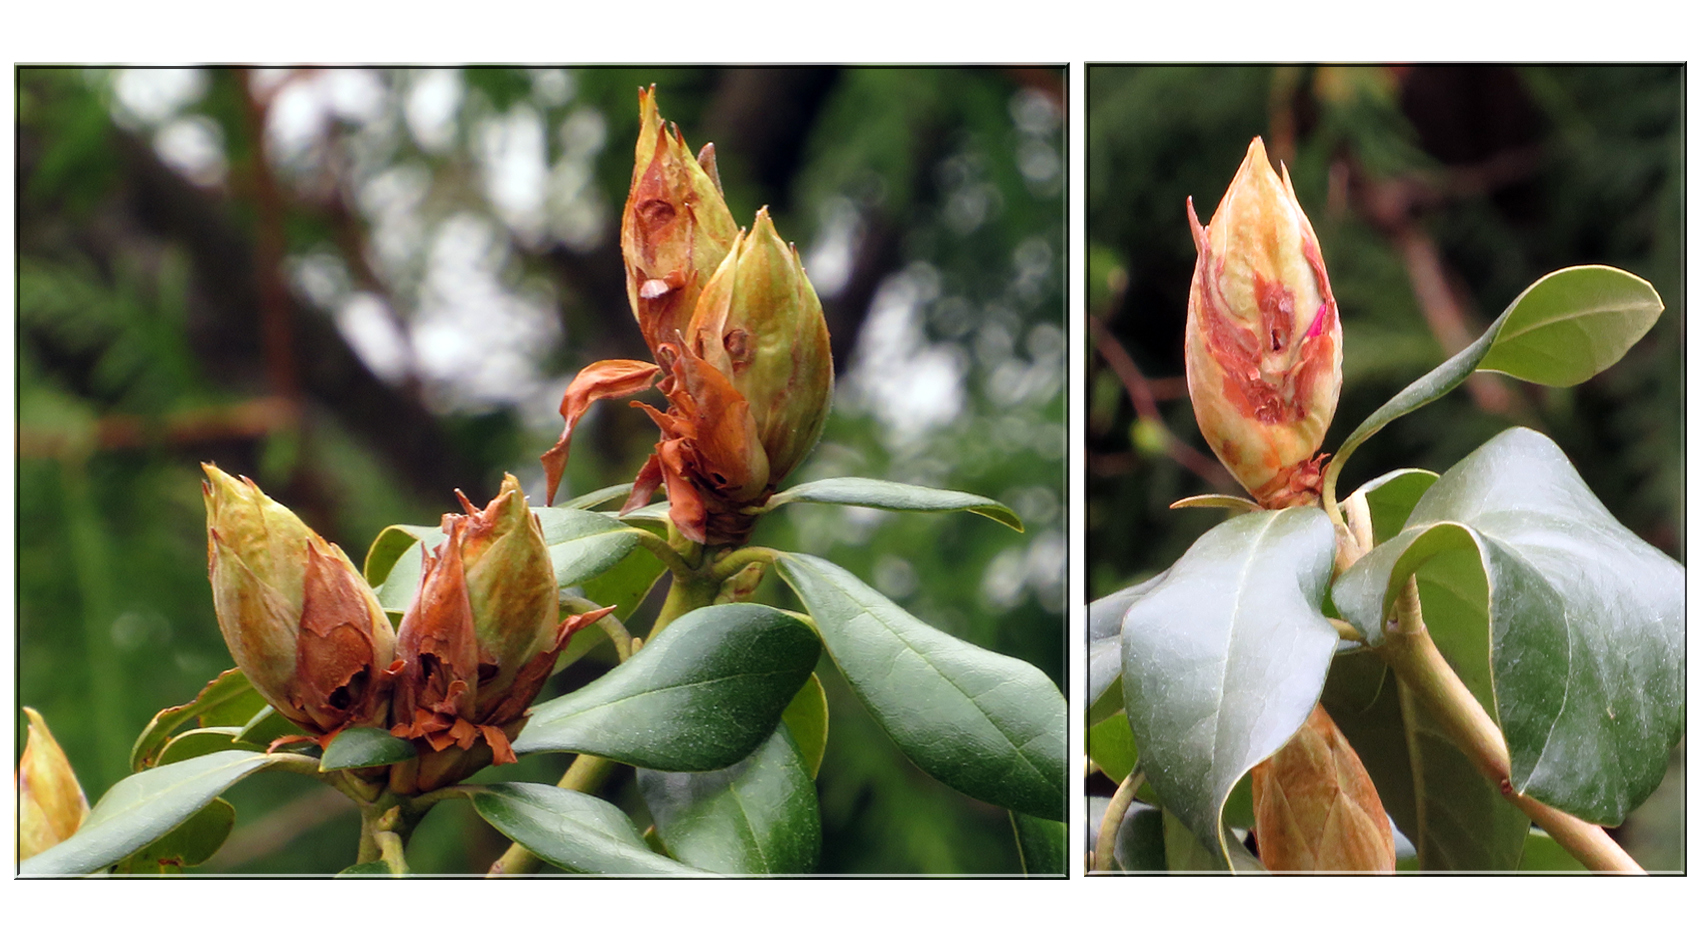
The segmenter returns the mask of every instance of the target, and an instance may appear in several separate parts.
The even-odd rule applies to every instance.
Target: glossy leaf
[[[1441,477],[1419,501],[1403,533],[1369,553],[1338,579],[1333,596],[1344,616],[1376,643],[1400,586],[1414,573],[1432,588],[1423,595],[1426,621],[1435,641],[1507,736],[1515,789],[1592,822],[1615,825],[1656,787],[1683,726],[1684,634],[1683,568],[1618,524],[1591,494],[1555,444],[1531,430],[1515,428],[1501,433]]]
[[[783,554],[777,568],[810,611],[827,648],[861,702],[903,753],[934,778],[974,798],[1043,818],[1065,820],[1067,705],[1054,684],[1034,665],[977,647],[930,627],[840,567],[809,555]]]
[[[242,728],[234,727],[195,728],[175,736],[164,747],[155,761],[155,765],[165,765],[223,750],[244,750],[250,752],[263,751],[265,746],[238,739]]]
[[[992,519],[1018,531],[1023,531],[1022,521],[1011,509],[994,500],[973,494],[859,477],[843,477],[803,483],[778,493],[769,499],[762,511],[767,512],[789,503],[804,503],[854,505],[895,511],[918,512],[968,511]]]
[[[615,616],[624,622],[629,619],[652,589],[665,570],[664,563],[647,550],[633,550],[611,567],[577,585],[578,591],[600,606],[616,606]],[[568,654],[575,650],[570,646],[561,659],[571,661]],[[575,635],[575,639],[592,631],[585,630]]]
[[[414,758],[417,754],[415,747],[410,741],[399,739],[385,729],[374,727],[350,727],[337,734],[325,749],[320,761],[320,772],[390,765]]]
[[[1231,516],[1259,510],[1258,503],[1245,497],[1222,494],[1205,494],[1182,498],[1170,504],[1170,509],[1197,508],[1212,508],[1228,510]]]
[[[1264,872],[1263,866],[1237,838],[1227,838],[1226,857],[1205,846],[1180,817],[1166,809],[1162,811],[1166,869],[1170,871],[1247,874]]]
[[[1332,570],[1335,545],[1332,525],[1321,509],[1302,507],[1237,516],[1211,529],[1174,565],[1161,583],[1130,606],[1122,623],[1123,690],[1127,714],[1147,774],[1165,808],[1179,815],[1221,861],[1230,846],[1219,822],[1229,794],[1251,767],[1271,755],[1301,726],[1317,701],[1336,642],[1336,633],[1318,609]]]
[[[470,797],[474,810],[503,835],[548,862],[570,872],[623,876],[711,876],[649,850],[628,817],[610,803],[586,794],[537,783],[499,783],[481,787]]]
[[[1363,484],[1355,494],[1364,494],[1371,520],[1374,544],[1380,544],[1397,535],[1403,528],[1417,502],[1439,477],[1435,472],[1419,469],[1402,469],[1393,471]]]
[[[120,862],[115,869],[118,873],[141,874],[177,873],[188,867],[198,866],[210,858],[223,844],[234,827],[235,811],[231,803],[216,797],[206,806],[163,837]]]
[[[94,807],[86,821],[72,837],[22,862],[18,874],[27,877],[64,877],[91,873],[108,867],[167,834],[200,811],[227,788],[252,773],[296,756],[235,751],[222,751],[137,773],[118,781]]]
[[[293,735],[301,733],[301,729],[277,712],[269,705],[265,705],[251,717],[241,730],[238,736],[240,742],[257,744],[263,748],[280,737]]]
[[[693,867],[725,874],[761,875],[810,873],[816,868],[821,852],[821,821],[814,783],[799,750],[783,722],[760,748],[745,759],[723,770],[701,773],[670,773],[639,769],[637,775],[638,787],[654,820],[657,833],[673,857]]]
[[[192,720],[211,716],[215,719],[214,726],[244,723],[265,704],[239,668],[232,668],[223,672],[204,687],[190,703],[161,710],[147,725],[132,747],[131,771],[138,772],[155,764],[172,734]]]
[[[1523,853],[1517,868],[1521,872],[1568,873],[1587,873],[1588,869],[1561,846],[1549,835],[1538,829],[1532,829],[1525,840]]]
[[[1106,776],[1120,784],[1133,769],[1138,759],[1138,749],[1126,717],[1119,711],[1089,728],[1089,756]]]
[[[1164,813],[1157,807],[1136,801],[1131,806],[1119,824],[1114,842],[1114,865],[1116,869],[1133,872],[1159,872],[1167,870],[1164,824]]]
[[[773,608],[754,604],[729,604],[698,609],[681,617],[621,665],[580,690],[533,707],[532,716],[512,746],[517,754],[546,751],[591,753],[643,768],[697,772],[723,768],[746,757],[772,733],[784,710],[812,672],[819,658],[820,641],[798,618]]]
[[[1615,364],[1655,323],[1664,307],[1660,296],[1647,281],[1619,269],[1600,265],[1571,267],[1546,275],[1525,290],[1504,315],[1490,349],[1477,367],[1482,370],[1503,372],[1526,381],[1557,387],[1576,385]]]
[[[802,755],[804,764],[812,779],[817,777],[824,757],[829,729],[828,704],[824,688],[818,676],[812,673],[808,680],[795,696],[784,712],[783,719]]]
[[[1545,275],[1523,291],[1474,342],[1402,390],[1362,422],[1342,443],[1326,472],[1327,490],[1355,449],[1389,423],[1449,393],[1478,369],[1499,371],[1527,381],[1560,386],[1575,385],[1615,363],[1652,325],[1664,307],[1657,294],[1644,280],[1617,268],[1592,265],[1568,268]]]
[[[571,509],[588,510],[609,502],[626,497],[631,491],[631,483],[623,483],[596,490],[574,498],[562,503],[561,508]]]
[[[363,565],[363,577],[375,588],[389,580],[400,560],[422,542],[428,550],[434,548],[444,540],[445,536],[439,526],[393,525],[382,530],[370,546]],[[416,560],[411,563],[413,577],[407,578],[405,569],[401,583],[411,580],[417,586],[420,564]]]
[[[608,571],[632,553],[638,542],[638,530],[598,513],[561,507],[535,509],[543,531],[544,542],[548,547],[558,584],[563,589],[576,586]]]
[[[1166,572],[1134,585],[1119,590],[1089,604],[1089,724],[1096,724],[1123,708],[1121,686],[1121,636],[1123,620],[1130,606],[1162,582]]]
[[[1068,853],[1068,826],[1063,822],[1038,818],[1011,811],[1010,816],[1024,873],[1031,877],[1061,877],[1067,875]]]

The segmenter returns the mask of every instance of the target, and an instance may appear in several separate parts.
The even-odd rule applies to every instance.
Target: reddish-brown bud
[[[202,464],[209,481],[203,488],[208,520],[209,573],[218,623],[233,657],[249,681],[273,708],[323,741],[350,724],[378,724],[385,720],[388,697],[384,671],[392,659],[396,636],[373,591],[339,547],[327,542],[246,478],[232,478],[210,464]]]
[[[1188,215],[1198,253],[1188,308],[1185,356],[1189,390],[1201,433],[1230,472],[1267,509],[1316,502],[1321,483],[1321,458],[1314,458],[1334,414],[1341,383],[1341,333],[1339,319],[1315,233],[1299,205],[1285,167],[1279,179],[1270,165],[1261,140],[1255,137],[1238,172],[1208,225],[1201,226],[1189,198]]]

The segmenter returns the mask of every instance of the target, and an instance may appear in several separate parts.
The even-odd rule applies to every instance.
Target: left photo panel
[[[16,774],[21,876],[1068,876],[1067,832],[1067,68],[21,68],[17,70]]]

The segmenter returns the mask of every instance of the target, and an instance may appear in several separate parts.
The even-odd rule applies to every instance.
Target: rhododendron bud
[[[748,403],[767,462],[767,483],[776,485],[810,452],[820,435],[830,407],[834,376],[829,336],[822,308],[794,247],[781,240],[765,208],[759,211],[750,233],[741,236],[700,297],[688,331],[689,339],[702,358],[728,378]]]
[[[498,496],[480,511],[461,496],[466,515],[444,515],[445,541],[425,557],[420,590],[403,619],[397,647],[394,736],[419,740],[425,756],[454,747],[467,752],[481,742],[488,747],[471,760],[455,755],[421,764],[418,785],[427,789],[452,782],[489,762],[514,762],[510,743],[529,704],[551,673],[557,656],[572,633],[606,615],[607,609],[560,619],[557,582],[542,531],[514,477],[506,476]]]
[[[27,859],[67,839],[78,830],[89,815],[89,805],[69,762],[41,715],[32,708],[24,707],[29,723],[27,742],[19,763],[16,778],[18,793],[18,860]]]
[[[640,91],[640,127],[631,186],[622,220],[621,239],[630,303],[652,352],[663,342],[674,340],[688,324],[698,296],[729,250],[739,230],[722,196],[711,143],[694,159],[678,127],[665,125],[659,114],[653,87]]]
[[[1196,417],[1206,441],[1229,470],[1266,509],[1316,502],[1320,491],[1322,458],[1315,456],[1333,416],[1341,385],[1341,336],[1339,320],[1315,233],[1299,205],[1285,167],[1279,178],[1269,164],[1261,139],[1256,138],[1207,227],[1200,225],[1190,197],[1187,210],[1198,257],[1191,288],[1186,331],[1186,374]]]
[[[209,481],[203,487],[208,523],[209,573],[218,623],[233,658],[255,689],[275,710],[325,742],[346,725],[382,723],[387,713],[386,668],[392,660],[396,636],[372,589],[339,547],[329,543],[245,478],[233,478],[210,464],[202,464]]]

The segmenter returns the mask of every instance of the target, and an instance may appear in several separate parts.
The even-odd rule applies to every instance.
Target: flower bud
[[[687,334],[700,356],[728,378],[748,403],[767,462],[767,484],[776,485],[802,461],[818,440],[830,407],[834,375],[829,336],[821,305],[794,248],[781,240],[765,208],[759,211],[748,235],[742,233],[700,297]]]
[[[480,511],[461,496],[466,515],[444,515],[445,541],[426,556],[420,591],[404,617],[397,644],[398,658],[393,736],[419,740],[436,753],[453,745],[466,752],[482,741],[497,764],[515,761],[510,742],[527,707],[552,671],[557,655],[573,632],[603,616],[607,610],[559,619],[557,582],[538,519],[528,508],[517,481],[509,475],[496,498]],[[458,759],[435,761],[435,775],[422,765],[420,785],[427,788],[448,783],[484,764]]]
[[[80,828],[90,811],[86,798],[66,757],[40,714],[32,708],[24,707],[29,722],[28,739],[17,770],[16,781],[19,795],[18,818],[18,846],[19,860],[27,859],[67,839]]]
[[[622,219],[621,238],[630,303],[652,353],[664,342],[675,340],[688,323],[698,296],[731,247],[738,230],[723,198],[711,143],[694,159],[677,126],[665,126],[659,114],[653,87],[639,92],[640,123],[631,188]]]
[[[202,464],[209,481],[203,487],[208,519],[209,574],[219,626],[234,660],[257,691],[274,709],[324,742],[347,725],[382,722],[388,699],[385,671],[392,658],[396,636],[373,591],[339,547],[330,544],[246,478],[233,478],[210,464]]]
[[[1200,225],[1190,198],[1187,210],[1198,257],[1190,293],[1186,333],[1186,374],[1199,428],[1219,459],[1263,507],[1274,508],[1315,502],[1320,491],[1322,458],[1313,458],[1332,419],[1341,385],[1341,336],[1338,315],[1314,231],[1300,207],[1285,168],[1279,179],[1270,165],[1261,140],[1255,137],[1241,166],[1207,227]]]

